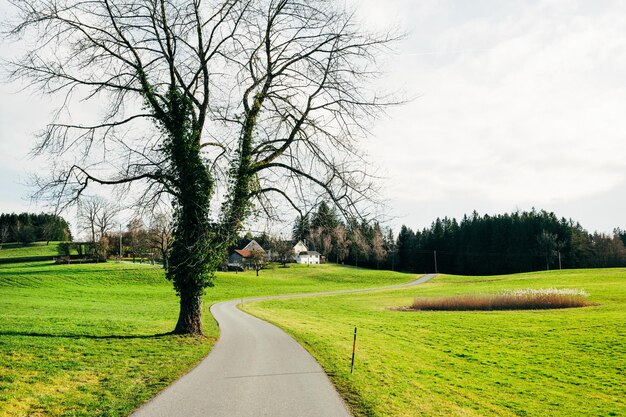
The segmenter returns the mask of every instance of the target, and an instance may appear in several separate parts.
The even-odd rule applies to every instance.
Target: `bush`
[[[57,249],[59,255],[62,256],[69,257],[71,253],[72,246],[72,242],[62,242],[58,244]]]
[[[431,298],[416,298],[409,309],[416,310],[465,311],[474,310],[512,310],[535,309],[547,309],[581,307],[592,305],[587,299],[588,295],[583,290],[565,289],[528,289],[524,290],[506,291],[502,293],[494,294],[466,295]]]

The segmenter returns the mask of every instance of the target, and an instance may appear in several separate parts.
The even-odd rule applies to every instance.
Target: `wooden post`
[[[357,335],[357,327],[355,327],[354,332],[353,346],[351,364],[351,374],[353,373],[354,367],[355,352]]]

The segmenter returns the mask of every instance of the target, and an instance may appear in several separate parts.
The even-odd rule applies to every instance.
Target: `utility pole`
[[[560,271],[562,268],[561,259],[561,255],[560,251],[558,251],[558,255],[559,269]]]
[[[434,261],[435,269],[435,273],[438,273],[437,258],[436,254],[436,250],[434,250]]]
[[[120,230],[119,247],[119,261],[122,262],[122,254],[123,256],[122,249],[122,226],[120,222]]]

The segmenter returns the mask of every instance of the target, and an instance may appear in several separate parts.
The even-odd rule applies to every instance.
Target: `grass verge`
[[[243,305],[243,309],[280,326],[302,343],[324,367],[357,416],[621,416],[626,414],[626,269],[605,269],[548,272],[488,277],[440,276],[418,287],[399,290],[298,299],[271,300]],[[388,310],[392,306],[409,305],[415,297],[436,297],[462,295],[470,293],[496,293],[508,290],[549,287],[561,288],[581,288],[590,294],[590,301],[602,305],[581,309],[502,311],[403,312]],[[358,333],[355,373],[350,375],[351,336],[356,325]]]
[[[379,286],[410,281],[415,276],[331,265],[300,266],[262,270],[258,279],[253,272],[217,274],[215,287],[207,289],[203,310],[206,338],[202,339],[169,335],[177,320],[178,302],[170,283],[166,281],[162,270],[148,265],[107,263],[103,264],[61,265],[39,263],[0,265],[0,417],[45,416],[125,416],[196,364],[208,353],[218,336],[218,329],[208,311],[210,304],[222,300],[253,296]]]

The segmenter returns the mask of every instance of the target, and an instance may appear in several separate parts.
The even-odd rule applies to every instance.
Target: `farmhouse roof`
[[[240,250],[238,249],[233,252],[240,254],[238,255],[240,255],[245,258],[249,257],[251,254],[252,253],[248,250]]]
[[[265,251],[261,246],[259,243],[254,240],[252,240],[247,244],[246,244],[242,250],[250,251],[253,250],[258,250],[262,252],[266,252]]]
[[[298,254],[300,255],[310,255],[308,256],[315,255],[322,255],[318,252],[316,251],[303,251]]]

